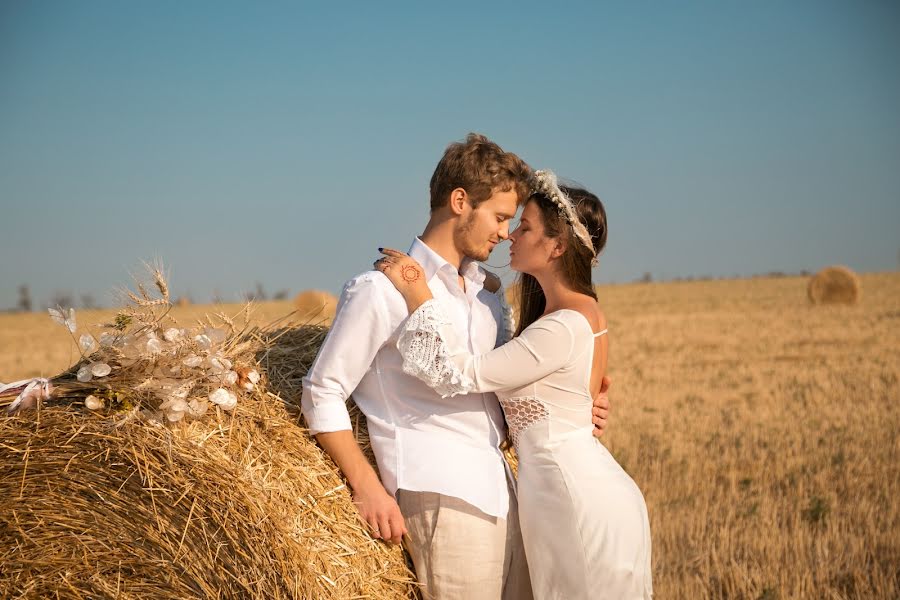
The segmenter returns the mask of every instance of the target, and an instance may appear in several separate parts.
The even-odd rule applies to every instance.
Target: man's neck
[[[458,271],[460,270],[464,257],[456,247],[453,236],[453,227],[451,222],[447,220],[437,222],[433,219],[429,221],[425,231],[420,235],[420,240],[432,250],[444,259]]]

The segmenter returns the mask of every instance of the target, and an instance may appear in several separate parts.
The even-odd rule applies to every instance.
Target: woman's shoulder
[[[568,313],[570,319],[581,321],[586,321],[590,328],[592,333],[597,333],[607,328],[607,321],[604,313],[596,300],[587,296],[583,296],[573,300],[565,305],[559,313],[561,315]]]

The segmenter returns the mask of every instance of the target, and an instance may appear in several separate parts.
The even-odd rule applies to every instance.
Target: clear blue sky
[[[159,256],[171,267],[174,291],[206,302],[215,290],[233,300],[260,281],[267,290],[318,288],[339,292],[343,280],[371,265],[379,245],[406,247],[428,218],[428,179],[447,142],[481,131],[537,168],[548,167],[593,189],[605,202],[610,217],[609,245],[594,276],[598,282],[629,281],[648,271],[658,278],[694,275],[724,276],[809,269],[840,262],[860,271],[896,270],[900,240],[900,14],[897,2],[826,1],[546,3],[367,3],[5,1],[0,6],[0,308],[14,306],[18,284],[28,283],[37,302],[45,302],[55,290],[94,294],[103,303],[144,259]],[[506,265],[506,251],[497,251],[489,264]]]

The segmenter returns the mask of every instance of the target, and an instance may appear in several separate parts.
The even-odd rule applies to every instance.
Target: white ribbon
[[[0,394],[11,390],[16,391],[19,387],[24,387],[15,400],[8,408],[9,413],[17,411],[23,403],[27,405],[23,408],[31,408],[33,403],[43,400],[49,400],[53,387],[49,379],[38,377],[5,384],[0,383]]]

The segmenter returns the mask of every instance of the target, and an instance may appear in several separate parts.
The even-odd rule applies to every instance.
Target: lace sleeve
[[[501,287],[497,294],[499,300],[502,320],[498,327],[498,331],[496,343],[496,347],[502,346],[512,340],[516,329],[516,322],[513,310],[507,301],[505,289]]]
[[[449,319],[435,299],[424,303],[411,314],[403,326],[398,339],[397,346],[403,359],[403,371],[421,380],[443,397],[469,393],[475,388],[474,381],[463,373],[453,362],[446,343],[442,338],[440,332],[441,326],[451,324]]]

